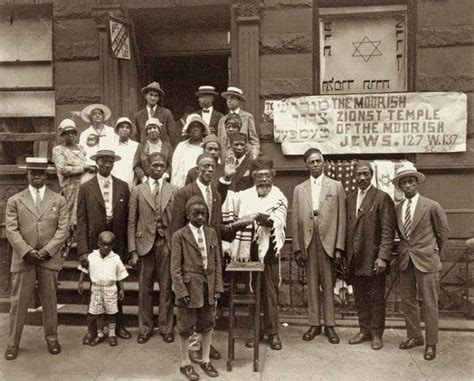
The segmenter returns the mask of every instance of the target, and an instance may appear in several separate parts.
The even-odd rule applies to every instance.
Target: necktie
[[[149,116],[150,118],[153,117],[154,113],[154,107],[150,107],[149,110]]]
[[[198,229],[197,228],[198,241],[198,245],[201,253],[203,264],[204,269],[207,269],[207,255],[206,248],[205,244],[203,231],[202,227]]]
[[[159,195],[160,189],[159,180],[155,180],[154,183],[153,195],[154,195],[155,208],[159,209]]]
[[[38,210],[40,209],[41,203],[42,201],[40,191],[38,188],[36,191],[35,203]]]
[[[110,183],[108,179],[105,179],[103,185],[103,194],[104,202],[106,210],[106,216],[109,217],[111,216],[110,203]]]
[[[408,199],[408,200],[405,213],[404,226],[404,230],[406,238],[409,239],[411,232],[411,204],[412,200],[410,199]]]
[[[239,164],[239,159],[236,159],[235,164],[236,168]]]
[[[363,201],[363,199],[365,195],[365,191],[363,190],[362,189],[359,193],[357,200],[356,213],[356,218],[362,210],[360,208]]]
[[[211,191],[210,186],[207,186],[206,189],[205,194],[206,200],[205,200],[208,207],[209,215],[209,221],[211,217],[212,205],[212,195]]]

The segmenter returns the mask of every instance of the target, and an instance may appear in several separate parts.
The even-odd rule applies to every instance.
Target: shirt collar
[[[36,188],[31,185],[28,186],[28,187],[31,194],[32,194],[36,195],[39,189],[39,192],[42,199],[44,198],[45,190],[46,190],[46,186],[44,185],[40,188]]]
[[[359,188],[358,189],[358,195],[365,194],[363,195],[367,194],[367,193],[370,189],[372,186],[372,184],[368,184],[370,185],[364,190],[363,190]]]
[[[210,108],[204,108],[202,109],[210,112],[214,111],[213,110],[213,106],[208,107]]]
[[[411,198],[412,204],[416,204],[420,196],[420,195],[418,192],[416,195]],[[409,199],[405,198],[405,202],[407,206],[407,204]]]
[[[151,177],[148,177],[148,181],[151,187],[152,185],[152,188],[155,184],[155,182],[156,180]],[[164,177],[161,177],[161,178],[157,180],[159,181],[158,182],[161,189],[163,178]]]
[[[98,172],[97,174],[97,178],[99,182],[103,183],[107,180],[110,184],[112,181],[112,176],[110,175],[107,177],[105,177],[101,175]]]
[[[320,176],[316,178],[311,175],[310,174],[311,183],[314,184],[320,185],[322,181],[323,175],[322,173]]]
[[[201,226],[200,228],[196,228],[193,224],[189,223],[188,224],[189,226],[192,231],[193,232],[197,234],[198,232],[202,232],[203,231],[203,227]]]
[[[238,107],[238,108],[232,111],[231,112],[231,113],[240,114],[240,107]]]
[[[207,185],[201,182],[202,181],[198,178],[196,182],[200,189],[204,189],[208,188],[211,184]]]

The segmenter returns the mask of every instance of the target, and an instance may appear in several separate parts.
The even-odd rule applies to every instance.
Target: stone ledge
[[[55,45],[55,60],[65,61],[99,59],[99,46],[98,42],[80,41],[82,42],[68,43],[63,43]]]
[[[308,77],[309,78],[284,78],[262,79],[260,82],[260,97],[266,98],[279,97],[286,97],[304,95],[312,95],[312,78]]]
[[[96,103],[100,102],[100,98],[101,90],[99,84],[95,85],[69,85],[57,86],[55,90],[56,94],[56,105],[75,103],[80,103],[87,104]]]
[[[58,18],[87,18],[91,16],[91,8],[95,5],[97,5],[97,1],[93,0],[54,0],[54,16]]]
[[[275,9],[296,8],[312,8],[313,1],[311,0],[263,0],[263,2],[265,9]]]
[[[464,75],[428,75],[418,74],[416,82],[416,91],[457,91],[470,92],[474,91],[474,77],[466,74]]]
[[[439,27],[427,27],[419,28],[417,32],[417,48],[445,46],[452,46],[469,45],[474,44],[474,25],[463,25],[461,26]]]
[[[260,44],[260,54],[273,54],[296,53],[308,53],[312,52],[312,35],[309,33],[280,33],[278,34],[265,34],[261,35]]]

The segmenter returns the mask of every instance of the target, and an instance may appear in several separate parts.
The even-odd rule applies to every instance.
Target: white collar
[[[232,113],[239,114],[240,114],[240,107],[238,107],[238,108],[232,111],[231,109],[230,111],[231,115]]]
[[[366,195],[368,191],[369,191],[372,186],[372,184],[368,184],[370,185],[364,190],[363,190],[359,188],[358,189],[358,195],[364,194],[365,195]]]
[[[148,181],[150,186],[153,187],[155,186],[155,182],[156,180],[151,177],[148,177]],[[162,187],[163,177],[161,177],[158,181],[160,188]]]
[[[29,185],[28,188],[31,194],[31,195],[35,195],[35,197],[33,197],[33,200],[35,200],[36,194],[37,194],[39,190],[39,192],[41,199],[44,199],[45,189],[46,191],[46,186],[44,185],[40,188],[36,188],[31,185]]]
[[[247,152],[240,158],[235,157],[235,159],[239,161],[238,167],[239,166],[240,166],[245,159],[247,155]]]
[[[204,108],[204,106],[202,110],[205,110],[211,112],[213,111],[213,106],[212,105],[208,108]]]
[[[411,198],[412,204],[412,205],[414,204],[416,205],[420,196],[420,195],[418,192],[416,195]],[[408,205],[409,198],[405,198],[405,204]]]
[[[203,232],[203,226],[202,226],[199,228],[195,227],[193,224],[189,223],[188,224],[193,233],[198,234],[199,232]]]
[[[316,185],[320,185],[322,182],[323,174],[320,175],[320,176],[316,178],[311,175],[310,176],[311,183]]]
[[[103,182],[107,181],[111,183],[112,181],[112,176],[110,175],[107,177],[105,177],[101,175],[98,172],[97,174],[97,178],[100,182],[105,183]]]
[[[204,190],[211,186],[211,184],[205,185],[207,184],[202,183],[200,179],[199,180],[199,176],[196,181],[198,186],[199,186],[200,189],[204,189]]]

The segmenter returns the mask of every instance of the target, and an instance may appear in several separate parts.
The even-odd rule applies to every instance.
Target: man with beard
[[[320,150],[316,148],[310,148],[304,154],[304,161],[310,173],[309,179],[294,188],[292,214],[292,225],[293,251],[297,265],[306,268],[307,273],[309,321],[310,328],[303,336],[303,340],[310,341],[322,332],[320,322],[320,288],[322,289],[325,332],[329,342],[333,344],[338,344],[340,340],[334,328],[335,324],[334,293],[333,289],[335,281],[334,266],[340,264],[345,246],[346,217],[345,208],[345,193],[341,183],[327,177],[323,174],[324,166],[324,158]]]
[[[198,90],[195,94],[198,98],[198,101],[201,108],[196,114],[199,114],[208,125],[212,134],[217,135],[219,121],[224,115],[218,111],[214,109],[213,105],[215,98],[219,95],[216,91],[214,86],[200,86]]]
[[[355,303],[358,310],[360,332],[349,340],[349,344],[358,344],[371,340],[371,349],[376,350],[382,349],[383,344],[382,337],[385,325],[385,288],[388,265],[392,257],[395,234],[396,222],[394,203],[388,194],[372,186],[371,182],[374,172],[370,163],[365,161],[358,161],[354,167],[354,175],[358,189],[349,196],[346,201],[346,212],[347,220],[345,256],[350,277],[350,282],[354,288]]]

